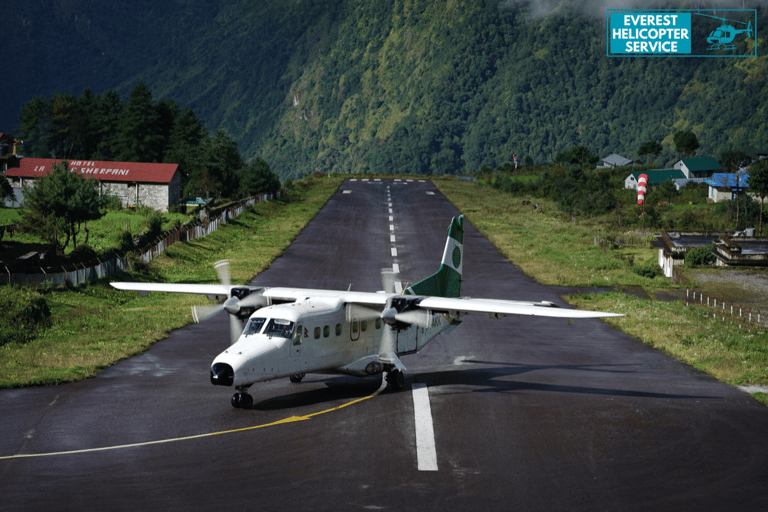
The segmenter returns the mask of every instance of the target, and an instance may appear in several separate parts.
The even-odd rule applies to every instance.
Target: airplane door
[[[302,324],[298,324],[292,340],[291,347],[291,355],[295,357],[301,355],[302,341],[306,336],[304,332],[304,328]]]
[[[417,349],[417,345],[420,328],[414,326],[405,330],[397,332],[397,342],[396,346],[397,348],[396,353],[401,354],[415,352]]]

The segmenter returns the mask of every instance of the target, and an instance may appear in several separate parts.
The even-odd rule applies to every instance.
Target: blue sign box
[[[694,9],[607,9],[607,56],[612,57],[751,57],[756,56],[756,9],[722,9],[715,12],[724,16],[714,16],[712,10]],[[746,46],[753,49],[753,54],[740,54],[736,45],[743,42],[747,38],[752,39]]]

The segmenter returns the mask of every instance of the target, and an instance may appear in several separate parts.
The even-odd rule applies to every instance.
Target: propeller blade
[[[216,315],[221,312],[224,308],[224,304],[217,304],[219,305],[214,305],[192,306],[192,310],[193,318],[196,323],[199,323],[212,317]]]
[[[380,359],[393,362],[396,357],[395,352],[396,352],[395,345],[396,341],[395,332],[391,327],[385,326],[382,333],[381,343],[379,353]]]
[[[381,270],[382,289],[387,293],[395,293],[395,279],[396,275],[393,270],[388,268],[385,268]]]
[[[239,301],[239,303],[241,308],[252,307],[256,306],[260,308],[268,306],[268,299],[259,292],[254,292]]]
[[[242,324],[236,315],[229,315],[230,327],[230,334],[231,344],[236,343],[242,333],[243,329]]]
[[[214,264],[214,268],[215,268],[218,274],[221,283],[227,286],[231,285],[231,277],[229,263],[231,262],[228,260],[220,260]]]

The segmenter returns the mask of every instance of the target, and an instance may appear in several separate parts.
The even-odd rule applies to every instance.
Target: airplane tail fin
[[[464,217],[461,215],[452,219],[440,268],[436,273],[414,284],[406,289],[403,293],[417,295],[447,297],[459,297],[461,293],[461,286],[463,259]]]

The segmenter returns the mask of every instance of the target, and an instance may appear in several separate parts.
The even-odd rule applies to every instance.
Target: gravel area
[[[706,292],[714,293],[727,301],[741,304],[746,307],[758,308],[768,312],[768,274],[742,270],[719,270],[715,271],[693,271],[691,276],[703,286]]]

